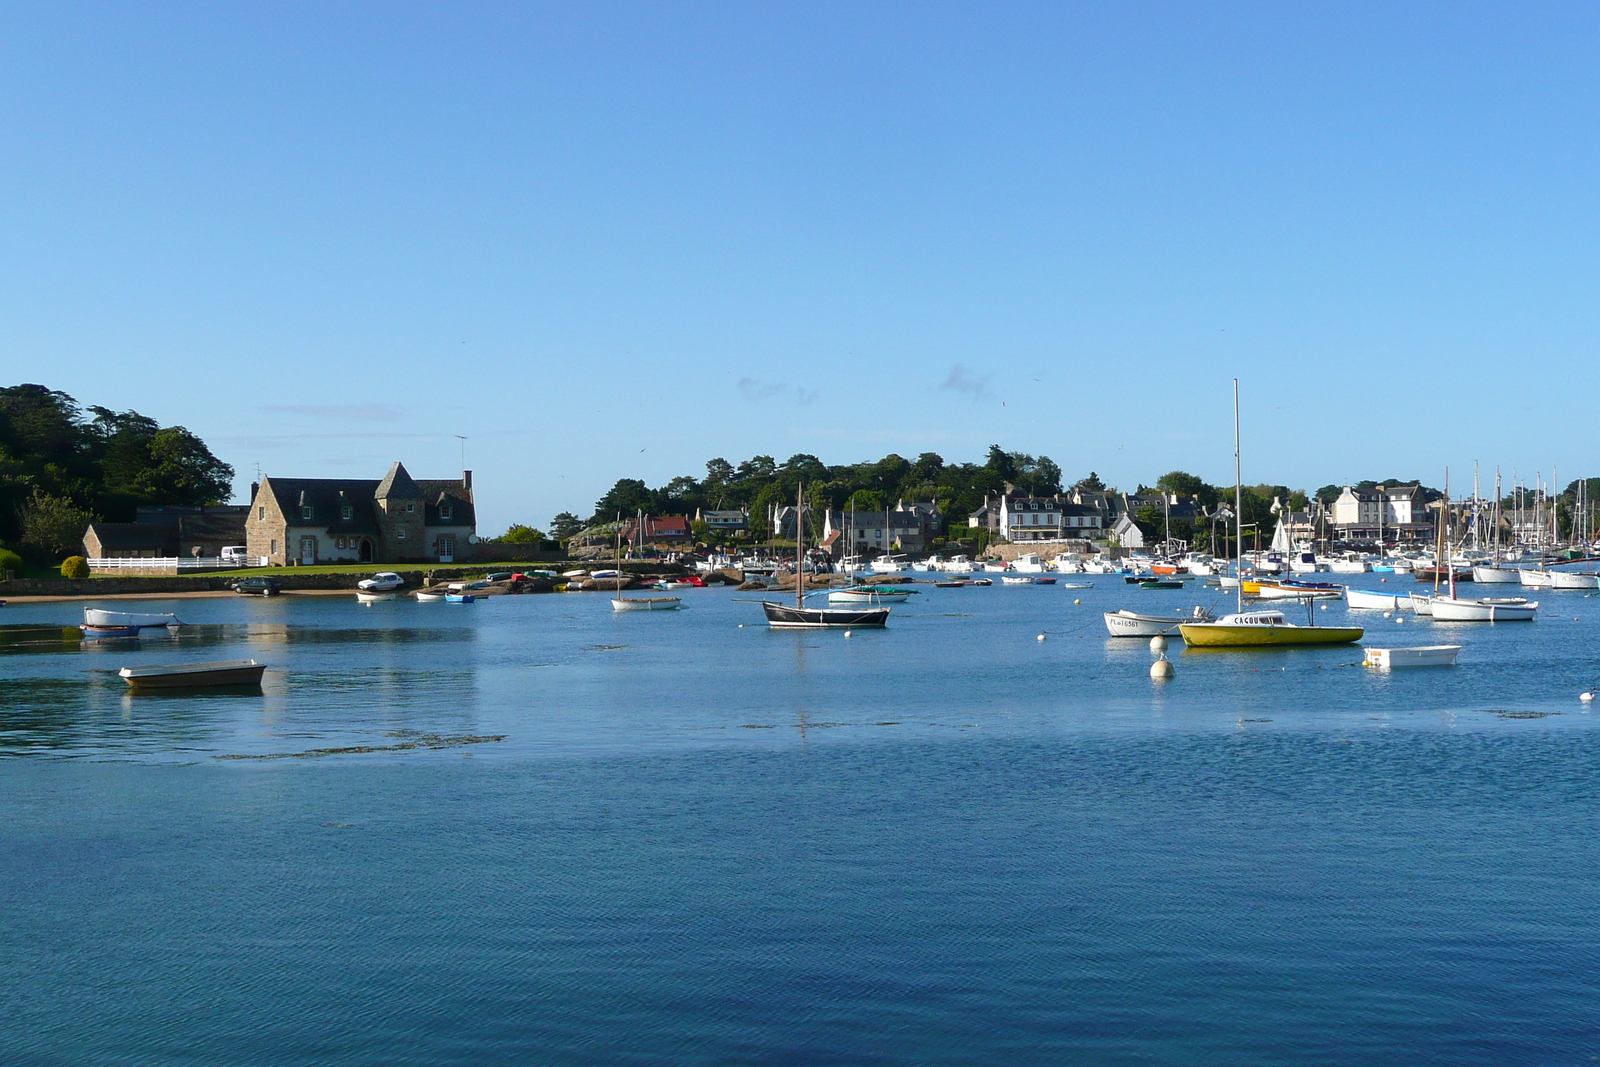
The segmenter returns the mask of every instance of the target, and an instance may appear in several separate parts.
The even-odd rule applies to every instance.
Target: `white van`
[[[247,546],[228,546],[221,549],[220,556],[223,561],[244,564],[248,559]]]

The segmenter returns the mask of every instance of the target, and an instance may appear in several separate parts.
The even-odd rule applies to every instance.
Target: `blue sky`
[[[620,475],[660,484],[711,459],[812,452],[830,464],[931,450],[965,461],[995,441],[1128,488],[1175,467],[1232,483],[1231,377],[1243,379],[1246,479],[1308,487],[1369,477],[1463,478],[1471,469],[1596,475],[1597,222],[1598,9],[1579,5],[1198,4],[76,5],[0,5],[0,375],[193,428],[238,469],[241,494],[254,474],[377,477],[397,457],[419,477],[456,470],[463,436],[480,491],[483,532],[589,507]]]

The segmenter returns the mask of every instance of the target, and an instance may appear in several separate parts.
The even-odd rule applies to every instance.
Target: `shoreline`
[[[226,589],[222,590],[195,590],[161,593],[122,593],[55,595],[29,595],[11,596],[0,598],[7,605],[112,600],[152,600],[218,598],[243,598],[244,595]],[[305,590],[284,590],[278,593],[277,597],[322,596],[353,596],[355,591],[351,589],[309,589]],[[248,599],[268,599],[255,596]]]

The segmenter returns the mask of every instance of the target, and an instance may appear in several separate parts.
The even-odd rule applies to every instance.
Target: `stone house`
[[[250,556],[265,557],[271,565],[284,566],[323,563],[407,563],[471,561],[477,536],[471,472],[465,470],[460,479],[414,480],[399,461],[394,463],[382,480],[265,478],[252,489],[252,500],[246,524],[246,542]]]
[[[219,556],[222,548],[245,544],[246,517],[249,509],[242,505],[168,506],[139,506],[133,523],[93,523],[86,529],[83,541],[84,554],[88,559],[111,558],[164,558],[200,556],[210,558]]]
[[[1002,494],[987,494],[983,503],[969,519],[969,526],[988,529],[992,538],[1015,543],[1029,541],[1092,540],[1103,536],[1104,513],[1094,506],[1076,503],[1068,496],[1060,495],[1035,497],[1019,491],[1009,483]]]

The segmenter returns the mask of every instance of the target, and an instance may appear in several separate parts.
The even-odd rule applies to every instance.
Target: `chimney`
[[[250,499],[251,503],[254,503],[256,497],[259,491],[259,482],[251,482]]]
[[[469,470],[464,470],[462,474],[462,483],[463,489],[470,490],[472,487],[472,472]]]

